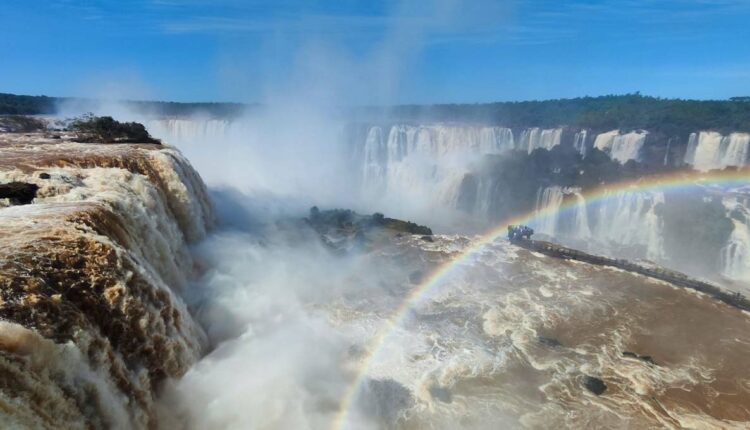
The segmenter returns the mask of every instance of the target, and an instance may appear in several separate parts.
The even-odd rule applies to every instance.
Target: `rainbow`
[[[378,358],[379,354],[391,335],[403,322],[409,311],[424,301],[451,273],[454,269],[463,265],[477,255],[484,248],[506,234],[508,225],[529,224],[534,220],[575,207],[579,203],[574,199],[568,199],[558,208],[550,208],[538,210],[515,216],[502,222],[481,236],[469,247],[456,257],[445,262],[434,270],[417,286],[409,294],[398,308],[384,324],[370,344],[369,353],[363,361],[340,403],[338,413],[335,418],[333,428],[340,429],[351,427],[353,423],[349,423],[351,409],[364,381],[371,364]],[[706,172],[680,171],[667,174],[650,176],[611,184],[605,184],[583,193],[587,204],[595,204],[613,197],[618,194],[627,192],[670,191],[682,189],[689,186],[721,187],[723,188],[750,186],[750,168]]]

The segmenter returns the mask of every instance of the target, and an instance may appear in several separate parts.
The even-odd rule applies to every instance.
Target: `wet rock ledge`
[[[680,272],[659,267],[640,264],[622,259],[616,259],[590,254],[549,242],[534,240],[513,240],[514,244],[523,248],[553,257],[580,261],[595,265],[613,267],[639,274],[670,283],[679,287],[690,289],[704,293],[715,299],[734,307],[746,311],[750,311],[750,301],[740,293],[728,291],[710,283],[692,278]]]

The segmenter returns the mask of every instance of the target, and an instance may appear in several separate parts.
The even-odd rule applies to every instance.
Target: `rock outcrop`
[[[29,204],[36,196],[39,186],[35,184],[20,182],[13,182],[6,184],[0,184],[0,198],[7,198],[11,204]]]

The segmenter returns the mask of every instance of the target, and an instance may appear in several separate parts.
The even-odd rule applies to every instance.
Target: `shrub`
[[[76,141],[83,142],[124,143],[149,143],[160,144],[160,141],[151,137],[143,124],[135,122],[119,122],[108,116],[97,117],[89,113],[73,120],[69,127],[70,130],[75,131],[78,135]]]

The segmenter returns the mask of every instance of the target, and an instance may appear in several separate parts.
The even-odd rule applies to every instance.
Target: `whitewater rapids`
[[[207,340],[202,328],[195,323],[179,295],[195,268],[187,244],[202,239],[214,219],[204,184],[186,160],[174,148],[151,145],[97,145],[47,139],[40,135],[1,135],[0,140],[0,183],[17,181],[35,184],[40,188],[32,205],[14,206],[0,199],[0,382],[0,421],[5,428],[110,428],[121,429],[156,427],[155,391],[166,378],[181,376],[204,352]]]
[[[500,239],[473,258],[466,259],[397,318],[393,315],[434,270],[471,247],[477,237],[438,235],[428,241],[419,236],[393,234],[345,256],[331,254],[301,233],[271,227],[260,236],[224,231],[206,241],[197,252],[204,264],[213,268],[196,285],[201,310],[199,318],[219,347],[168,388],[163,399],[167,427],[204,428],[414,429],[499,428],[610,428],[744,428],[750,417],[750,372],[743,363],[750,350],[750,315],[711,298],[627,271],[556,259],[520,249]],[[608,387],[600,397],[585,389],[587,377],[600,378]]]
[[[744,363],[750,351],[750,315],[703,295],[625,271],[547,257],[497,240],[432,283],[429,275],[471,249],[479,237],[452,235],[421,236],[388,232],[344,253],[331,251],[295,212],[286,218],[262,212],[253,198],[237,193],[214,193],[221,222],[212,230],[214,215],[204,183],[179,152],[169,146],[80,144],[31,136],[3,136],[0,145],[0,180],[34,183],[40,187],[33,204],[18,206],[2,201],[0,245],[0,421],[12,428],[160,428],[215,429],[528,428],[746,428],[750,417],[750,371]],[[599,378],[607,389],[598,396],[585,387],[590,378]]]

